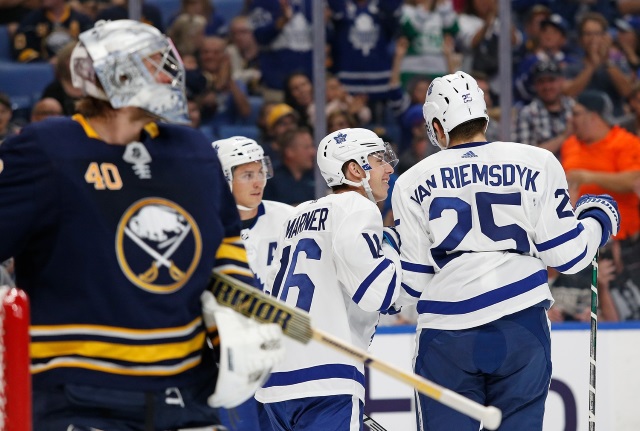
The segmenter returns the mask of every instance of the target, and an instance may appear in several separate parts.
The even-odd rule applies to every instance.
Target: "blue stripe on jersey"
[[[391,300],[393,296],[394,291],[395,291],[397,272],[394,271],[393,277],[392,278],[388,286],[387,291],[385,295],[385,297],[381,306],[378,311],[386,311],[391,305]]]
[[[461,314],[473,312],[512,298],[529,291],[547,282],[547,270],[541,270],[521,280],[509,284],[496,289],[466,300],[455,302],[438,301],[422,300],[418,302],[417,309],[418,313],[426,313],[448,315]]]
[[[579,255],[578,256],[567,263],[566,264],[555,267],[554,268],[560,272],[563,272],[571,268],[578,262],[582,260],[585,256],[587,252],[587,247],[585,247],[584,251]]]
[[[401,283],[401,287],[410,295],[413,297],[418,298],[421,296],[421,293],[411,288],[407,285],[405,283]]]
[[[401,266],[403,270],[412,271],[410,272],[422,273],[433,274],[435,273],[434,268],[433,266],[407,262],[405,261],[401,261]]]
[[[388,267],[392,264],[391,260],[385,258],[365,279],[360,285],[352,298],[355,303],[359,303],[366,291],[377,277],[381,273]]]
[[[275,372],[271,374],[268,380],[263,386],[263,388],[278,386],[285,386],[307,382],[316,380],[320,380],[336,378],[354,380],[363,386],[365,382],[364,375],[355,367],[351,365],[337,364],[327,364],[307,368],[284,372]]]
[[[555,247],[563,244],[579,236],[580,233],[584,230],[584,226],[580,223],[574,229],[548,241],[539,244],[535,244],[538,251],[545,251]]]

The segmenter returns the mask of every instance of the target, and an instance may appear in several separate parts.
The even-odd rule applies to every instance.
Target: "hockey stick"
[[[485,406],[478,403],[413,373],[406,372],[393,365],[376,358],[365,351],[350,345],[340,339],[321,330],[312,327],[309,316],[306,312],[288,305],[265,294],[254,287],[213,270],[210,288],[219,304],[227,306],[244,315],[264,323],[276,323],[281,327],[284,334],[304,344],[313,339],[361,361],[367,366],[382,372],[413,387],[420,392],[461,413],[483,422],[485,428],[491,430],[497,429],[501,422],[501,411],[493,406]]]
[[[591,301],[590,334],[590,365],[589,388],[589,431],[595,431],[596,422],[595,415],[596,389],[596,349],[597,327],[598,292],[597,290],[598,262],[599,252],[596,253],[592,261]]]
[[[388,431],[378,423],[376,421],[366,414],[363,414],[363,421],[364,425],[367,425],[370,430],[373,431]]]

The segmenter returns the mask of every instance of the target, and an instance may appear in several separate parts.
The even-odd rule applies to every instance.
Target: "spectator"
[[[548,311],[548,317],[551,322],[563,322],[570,321],[589,322],[591,318],[591,294],[592,268],[589,266],[574,274],[563,274],[552,268],[548,268],[549,276],[548,283],[555,302]],[[611,294],[610,285],[615,278],[615,265],[611,259],[599,259],[597,284],[598,296],[598,320],[613,322],[620,320]]]
[[[11,123],[13,112],[12,104],[9,96],[3,93],[0,93],[0,145],[7,138],[16,134],[19,132],[19,128]]]
[[[272,105],[267,115],[265,123],[267,134],[267,138],[261,141],[266,154],[271,158],[274,169],[277,169],[281,163],[279,142],[282,136],[288,131],[296,129],[299,124],[299,117],[296,111],[290,106],[283,103]]]
[[[557,63],[562,71],[566,70],[570,65],[575,64],[578,60],[566,51],[568,28],[567,22],[559,15],[553,14],[547,20],[542,20],[538,46],[536,50],[524,58],[516,67],[517,69],[515,79],[515,97],[517,101],[528,103],[535,97],[535,91],[533,87],[533,82],[532,73],[536,64],[541,61],[546,62],[552,61]]]
[[[402,34],[409,40],[409,48],[401,67],[402,73],[401,78],[404,86],[414,76],[426,76],[431,79],[454,72],[460,65],[455,61],[453,52],[455,43],[454,38],[458,30],[457,19],[451,0],[413,0],[405,4],[402,8],[401,26]]]
[[[200,67],[207,81],[207,93],[203,99],[203,106],[207,109],[204,121],[208,122],[213,121],[214,124],[231,124],[249,116],[251,112],[248,96],[243,84],[233,79],[231,73],[231,65],[229,56],[226,51],[227,44],[225,40],[216,36],[208,36],[203,40],[200,52]]]
[[[129,19],[129,9],[128,0],[116,0],[112,2],[112,6],[105,9],[99,12],[96,17],[96,21],[103,20],[110,20],[112,21],[125,19]],[[152,25],[162,32],[164,32],[164,23],[160,9],[156,5],[142,2],[141,17],[140,21]]]
[[[308,76],[300,72],[294,72],[285,80],[284,97],[285,103],[295,109],[298,114],[299,122],[301,126],[309,127],[312,131],[315,119],[315,109],[313,97],[313,86]]]
[[[44,89],[41,97],[46,98],[50,97],[56,99],[61,105],[63,109],[63,114],[69,116],[76,113],[75,104],[82,95],[82,90],[73,87],[71,79],[70,62],[72,52],[77,42],[70,42],[58,51],[56,64],[54,69],[55,73],[55,79]]]
[[[552,152],[559,158],[561,146],[572,133],[570,119],[574,101],[561,93],[564,80],[559,65],[552,61],[546,62],[540,61],[534,65],[532,73],[535,97],[532,102],[522,108],[518,114],[513,140],[524,144],[542,147]]]
[[[286,77],[295,72],[301,72],[312,77],[312,20],[311,16],[313,8],[312,0],[300,0],[295,2],[288,0],[254,0],[251,6],[250,18],[254,29],[255,38],[261,48],[259,58],[262,92],[265,100],[280,102],[284,101],[284,87]]]
[[[636,135],[640,135],[640,82],[636,82],[633,87],[628,97],[627,102],[629,107],[630,115],[621,120],[620,126],[624,128],[630,132]]]
[[[62,116],[63,112],[62,105],[54,98],[47,97],[41,99],[33,106],[30,118],[30,122],[33,123],[44,120],[46,118],[54,116]]]
[[[496,99],[495,94],[491,91],[489,79],[483,72],[473,72],[472,76],[476,81],[479,88],[483,91],[484,95],[483,95],[487,109],[487,113],[490,120],[485,133],[488,142],[500,140],[500,124],[501,110],[500,106],[495,106],[494,100]]]
[[[195,14],[180,14],[173,22],[168,29],[167,34],[173,41],[178,51],[183,59],[187,56],[191,57],[196,56],[203,43],[205,35],[206,20],[203,16]]]
[[[579,43],[584,52],[584,58],[579,62],[569,66],[567,73],[568,79],[565,86],[565,94],[574,97],[581,93],[586,89],[601,91],[609,95],[613,104],[613,115],[622,116],[624,101],[631,91],[632,81],[632,75],[627,60],[617,51],[612,49],[612,37],[607,33],[608,21],[599,13],[586,13],[579,24]]]
[[[518,63],[529,54],[533,53],[538,49],[541,30],[541,23],[551,15],[551,10],[546,6],[542,4],[536,4],[527,11],[525,15],[523,29],[522,33],[523,41],[518,51],[514,52],[514,65]]]
[[[70,6],[75,10],[89,17],[92,21],[96,21],[99,13],[111,7],[112,7],[113,3],[107,0],[69,0]]]
[[[259,84],[261,76],[259,60],[259,47],[253,33],[253,29],[249,20],[246,16],[237,16],[231,20],[229,28],[229,43],[227,50],[231,60],[232,74],[233,79],[243,82],[246,86],[250,95],[259,95]]]
[[[347,92],[344,86],[336,76],[328,74],[326,78],[325,86],[326,94],[326,102],[325,111],[327,116],[336,111],[347,111],[353,117],[357,124],[361,125],[368,124],[372,118],[372,114],[370,109],[367,105],[368,99],[366,94],[360,94],[352,95]]]
[[[640,285],[640,222],[639,197],[634,191],[634,184],[640,180],[640,138],[617,126],[612,126],[612,108],[610,99],[605,93],[588,90],[579,95],[573,110],[573,135],[562,145],[561,160],[566,173],[572,202],[585,194],[607,193],[614,197],[618,203],[620,214],[620,230],[613,243],[610,254],[616,266],[616,279],[612,282],[611,291],[613,296],[620,299],[617,303],[621,319],[640,318],[640,298],[636,294]],[[623,303],[627,311],[622,310]]]
[[[413,126],[416,124],[415,111],[421,111],[423,102],[430,82],[429,78],[416,76],[411,79],[408,85],[408,92],[403,91],[401,84],[401,65],[406,55],[409,45],[408,41],[405,37],[401,37],[396,40],[395,49],[392,65],[391,76],[389,83],[389,105],[393,113],[400,128],[401,134],[399,138],[397,150],[398,154],[402,154],[410,148],[413,142],[414,134]]]
[[[387,101],[392,63],[392,57],[389,48],[400,26],[399,19],[401,12],[402,0],[390,0],[382,2],[375,0],[328,0],[328,5],[331,10],[331,21],[333,28],[330,35],[331,57],[333,61],[333,71],[350,94],[366,94],[373,112],[374,122],[381,122],[383,107],[382,101]]]
[[[434,152],[435,148],[427,142],[427,138],[424,132],[424,119],[421,117],[422,132],[422,136],[414,136],[411,147],[404,151],[399,157],[399,161],[396,169],[397,175],[400,175],[430,154]]]
[[[627,20],[621,19],[616,19],[614,23],[616,28],[613,30],[614,38],[614,45],[626,59],[631,69],[634,80],[640,77],[640,53],[638,50],[640,47],[638,41],[638,35],[636,31]]]
[[[72,40],[77,40],[79,33],[92,27],[93,23],[90,18],[72,9],[66,0],[42,0],[42,6],[30,13],[21,21],[13,40],[13,48],[14,58],[21,62],[44,61],[52,59],[60,49]]]
[[[461,69],[466,71],[483,72],[489,79],[491,88],[495,90],[498,86],[497,78],[499,56],[498,47],[498,38],[500,30],[498,15],[498,0],[468,0],[465,5],[464,12],[458,16],[459,31],[456,38],[456,43],[463,56]],[[522,41],[519,32],[512,26],[511,34],[512,50],[517,52]]]
[[[359,127],[359,124],[353,115],[346,111],[342,110],[334,110],[327,115],[327,133],[331,133],[338,130],[346,128],[352,128]]]
[[[227,34],[227,24],[223,16],[215,11],[215,0],[181,0],[181,7],[174,17],[170,17],[170,26],[180,14],[195,15],[199,15],[205,18],[207,22],[205,29],[205,34],[208,36],[212,36],[225,37]]]
[[[310,130],[306,128],[298,128],[286,132],[279,138],[278,143],[280,153],[281,165],[274,170],[274,177],[267,184],[264,191],[264,199],[277,201],[293,205],[315,198],[314,171],[316,151]]]

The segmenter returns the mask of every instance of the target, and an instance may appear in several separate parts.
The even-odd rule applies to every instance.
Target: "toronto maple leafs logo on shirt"
[[[335,138],[336,144],[340,144],[346,141],[346,139],[347,135],[343,133],[339,133],[339,134],[335,136]]]

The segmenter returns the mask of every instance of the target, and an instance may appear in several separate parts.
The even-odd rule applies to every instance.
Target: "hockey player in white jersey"
[[[551,380],[550,334],[546,311],[553,301],[547,283],[547,265],[565,273],[574,273],[587,266],[596,252],[618,230],[619,218],[616,202],[608,195],[586,197],[578,202],[575,211],[570,206],[565,175],[555,156],[547,150],[511,142],[487,142],[485,135],[488,119],[483,94],[474,79],[465,73],[459,72],[433,80],[428,90],[423,110],[429,139],[443,150],[425,159],[400,176],[395,185],[392,202],[396,226],[400,235],[404,292],[412,291],[419,312],[415,372],[480,403],[501,408],[503,416],[501,431],[530,431],[542,429],[545,402]],[[420,394],[417,419],[419,430],[477,431],[480,423]]]
[[[229,138],[215,141],[211,144],[216,149],[223,168],[224,173],[235,199],[243,225],[241,234],[247,253],[250,266],[264,291],[267,269],[272,265],[276,250],[278,234],[282,226],[294,209],[292,206],[279,202],[271,201],[262,199],[263,193],[267,180],[274,175],[269,156],[265,156],[263,148],[254,140],[243,136],[236,136]]]
[[[388,310],[398,296],[401,282],[398,252],[383,239],[382,217],[376,203],[386,198],[389,188],[388,181],[397,160],[391,148],[370,130],[356,128],[338,130],[325,137],[319,144],[317,162],[325,181],[333,189],[334,194],[300,204],[289,218],[280,234],[275,272],[271,294],[310,313],[314,326],[362,349],[368,349],[380,312]],[[284,362],[256,394],[256,398],[264,403],[275,430],[338,431],[358,431],[362,429],[364,390],[364,364],[321,344],[313,343],[306,345],[287,340],[287,354]]]
[[[278,236],[280,229],[294,209],[291,205],[262,199],[266,182],[273,174],[270,158],[264,155],[264,150],[255,140],[242,136],[235,136],[230,138],[213,141],[212,146],[216,149],[225,176],[235,199],[242,223],[241,235],[246,250],[249,264],[263,291],[268,269],[274,262]],[[231,430],[250,429],[256,431],[269,431],[273,429],[263,407],[252,398],[236,408],[239,420],[227,420],[225,413],[221,411],[221,418]]]

